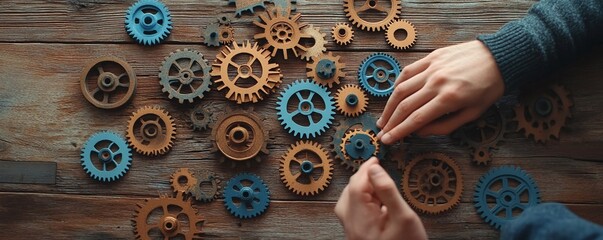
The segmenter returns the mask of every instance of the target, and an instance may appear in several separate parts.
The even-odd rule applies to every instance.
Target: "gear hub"
[[[340,61],[340,56],[334,56],[331,51],[326,54],[322,54],[318,56],[313,58],[312,61],[306,64],[307,71],[307,77],[312,79],[321,85],[326,86],[330,88],[335,84],[339,84],[341,79],[345,77],[345,64]]]

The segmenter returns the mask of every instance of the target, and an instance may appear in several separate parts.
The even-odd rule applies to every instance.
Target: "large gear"
[[[108,109],[118,108],[128,102],[133,95],[135,91],[137,81],[136,76],[133,70],[127,62],[116,57],[106,56],[95,60],[83,69],[80,79],[80,84],[81,90],[84,96],[90,103],[99,108]]]
[[[346,45],[350,44],[353,39],[354,33],[353,29],[352,28],[349,24],[345,23],[338,23],[332,28],[331,32],[334,42],[338,44],[339,45]]]
[[[202,36],[203,38],[202,43],[203,43],[209,47],[219,47],[220,45],[221,36],[220,31],[220,25],[217,23],[214,23],[207,25],[203,31]]]
[[[573,102],[567,89],[559,84],[554,84],[542,89],[520,97],[521,104],[515,107],[515,120],[518,124],[517,131],[523,131],[527,138],[532,137],[538,143],[546,143],[550,138],[559,139],[561,128],[565,126],[567,119],[571,117],[571,109]]]
[[[329,157],[327,152],[317,143],[309,141],[298,141],[295,145],[291,145],[291,147],[280,162],[280,175],[283,182],[290,190],[299,195],[305,196],[317,194],[325,189],[330,184],[333,168],[332,161]]]
[[[158,107],[152,106],[154,107],[145,106],[134,112],[129,121],[126,136],[130,144],[138,153],[149,156],[155,156],[167,153],[172,148],[176,132],[174,121],[168,112]]]
[[[265,0],[229,0],[229,4],[235,4],[236,9],[235,13],[237,17],[240,17],[243,12],[246,11],[250,11],[253,15],[255,12],[255,8],[260,8],[265,9],[266,6],[264,4]]]
[[[307,77],[313,80],[319,84],[331,88],[335,84],[339,84],[341,79],[345,78],[345,64],[341,60],[341,56],[335,56],[331,51],[325,54],[321,54],[317,56],[312,58],[312,61],[306,64],[307,72]]]
[[[374,53],[367,57],[361,64],[358,72],[360,85],[372,95],[378,97],[386,97],[392,94],[395,82],[401,71],[400,63],[392,56],[384,53]]]
[[[210,91],[211,79],[210,72],[211,68],[202,54],[197,51],[186,48],[182,50],[177,50],[166,57],[159,69],[159,77],[163,92],[167,92],[170,99],[177,98],[181,104],[187,101],[191,103],[196,99],[203,99],[204,93]]]
[[[132,156],[131,150],[122,136],[116,133],[103,131],[92,135],[87,141],[81,151],[81,164],[85,172],[93,179],[103,182],[109,182],[117,180],[124,176],[131,166]]]
[[[303,38],[311,38],[311,36],[307,34],[303,34],[302,30],[306,25],[298,22],[301,16],[299,13],[292,16],[288,13],[284,14],[280,11],[267,11],[259,16],[261,21],[254,21],[253,23],[257,26],[263,29],[263,32],[254,35],[254,39],[265,39],[266,43],[263,47],[265,49],[270,49],[274,58],[278,52],[282,52],[283,58],[288,60],[288,52],[291,50],[296,57],[300,57],[299,49],[303,52],[307,51],[306,47],[300,44],[300,40]]]
[[[146,199],[144,203],[138,204],[132,222],[136,239],[146,240],[149,239],[169,239],[176,238],[189,240],[202,238],[202,226],[205,220],[202,216],[198,215],[197,211],[192,205],[191,199],[185,200],[183,192],[178,192],[174,198],[165,196],[161,196],[155,199]]]
[[[306,50],[301,54],[301,58],[307,61],[309,61],[313,58],[323,54],[327,50],[325,46],[326,42],[326,34],[321,32],[319,27],[315,27],[311,24],[301,30],[302,36],[308,36],[312,39],[314,44],[310,47],[306,47]]]
[[[218,91],[227,90],[225,95],[227,99],[240,103],[256,102],[263,100],[264,96],[272,92],[274,88],[281,84],[282,78],[278,64],[274,63],[270,63],[270,52],[264,49],[259,48],[257,43],[252,44],[248,41],[239,46],[235,41],[232,48],[227,46],[221,50],[212,66],[211,76],[219,78],[214,81],[217,85]],[[234,60],[246,58],[245,63],[238,63]],[[231,76],[234,71],[235,75]]]
[[[414,157],[404,169],[403,177],[401,186],[403,194],[409,205],[422,212],[432,214],[438,214],[449,210],[460,203],[463,189],[463,183],[462,174],[460,168],[453,159],[442,153],[424,153]]]
[[[168,37],[172,28],[171,15],[167,7],[161,2],[157,0],[140,0],[131,6],[126,12],[125,23],[125,28],[127,33],[140,44],[149,46],[158,44],[159,43]]]
[[[481,117],[474,121],[467,124],[456,131],[454,135],[457,135],[460,139],[462,144],[467,144],[473,152],[471,155],[473,162],[479,165],[486,165],[490,163],[492,159],[492,149],[496,149],[497,145],[503,138],[506,131],[506,121],[500,110],[495,106],[491,106]]]
[[[260,177],[250,173],[239,173],[227,182],[224,192],[224,201],[226,209],[234,216],[242,219],[249,218],[253,218],[263,214],[269,205],[270,199],[270,194],[268,187]]]
[[[325,87],[321,86],[310,80],[297,80],[289,85],[282,91],[277,103],[277,113],[278,119],[286,130],[296,137],[309,139],[319,136],[326,131],[331,124],[334,118],[335,110],[333,99],[328,91]]]
[[[339,112],[347,117],[356,117],[363,113],[367,110],[368,102],[368,96],[358,85],[348,84],[339,89],[335,96],[335,104]]]
[[[473,200],[475,204],[476,211],[486,222],[497,229],[506,223],[516,218],[525,210],[540,203],[540,192],[535,182],[530,175],[518,167],[510,166],[501,166],[503,167],[494,168],[480,178],[476,186]]]
[[[172,188],[175,193],[180,192],[189,193],[191,188],[197,185],[197,180],[193,172],[192,172],[187,168],[178,168],[170,177],[170,184]]]
[[[389,45],[397,49],[402,50],[407,49],[413,46],[416,42],[416,38],[417,34],[413,24],[406,20],[400,19],[389,24],[385,35],[387,41]],[[406,37],[404,39],[400,39],[396,38],[396,31],[403,31],[406,33]]]
[[[201,105],[199,105],[192,110],[190,116],[192,124],[193,130],[204,130],[208,128],[209,126],[213,121],[213,113],[206,108],[208,107]]]
[[[349,19],[354,24],[359,28],[363,30],[372,31],[380,31],[385,29],[390,23],[398,18],[401,13],[401,5],[399,0],[389,0],[390,4],[389,9],[386,9],[383,3],[380,4],[378,0],[365,0],[365,2],[362,6],[358,7],[355,4],[356,0],[344,0],[344,11]],[[373,11],[379,12],[385,14],[385,15],[382,19],[377,21],[373,21],[375,14],[371,14],[369,11]],[[372,17],[364,16],[360,15],[366,13]]]
[[[198,201],[207,202],[213,201],[215,199],[220,195],[222,187],[222,178],[213,172],[208,170],[203,170],[195,172],[196,184],[192,186],[189,190],[190,194]]]
[[[344,137],[349,133],[356,130],[360,130],[364,132],[368,132],[375,136],[379,133],[379,129],[376,125],[376,118],[368,114],[363,114],[358,117],[354,118],[349,118],[340,123],[337,127],[331,144],[333,149],[334,154],[337,159],[341,160],[341,164],[345,166],[353,171],[357,171],[360,166],[364,161],[360,160],[354,161],[347,160],[351,158],[346,157],[345,150],[344,151],[345,146],[343,143],[345,139]],[[378,159],[384,159],[386,152],[383,144],[379,144],[378,149],[376,155]]]

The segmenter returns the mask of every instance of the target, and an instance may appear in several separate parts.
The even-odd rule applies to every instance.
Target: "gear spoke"
[[[97,72],[98,70],[99,75],[103,73],[104,73],[104,67],[103,69],[102,65],[98,65],[97,68]]]
[[[519,196],[526,190],[528,189],[527,185],[524,183],[522,183],[516,187],[514,192],[515,192],[516,195]]]
[[[109,103],[109,95],[108,93],[104,93],[103,96],[102,103],[107,104]]]

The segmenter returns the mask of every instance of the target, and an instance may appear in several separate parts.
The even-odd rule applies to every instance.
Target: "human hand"
[[[395,83],[395,88],[386,105],[381,117],[377,122],[377,126],[382,129],[377,137],[383,144],[391,144],[414,132],[420,135],[441,135],[448,134],[464,124],[477,118],[504,94],[504,83],[494,58],[487,47],[482,43],[476,40],[435,50],[427,56],[405,67]]]
[[[378,239],[382,240],[397,239],[407,239],[411,240],[420,239],[428,239],[422,223],[417,215],[402,198],[395,183],[383,168],[379,164],[377,158],[373,157],[361,165],[358,171],[350,178],[350,182],[344,189],[335,207],[335,212],[342,224],[347,238],[351,240],[362,239]]]

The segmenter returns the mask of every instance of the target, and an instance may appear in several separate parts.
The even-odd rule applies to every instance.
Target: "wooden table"
[[[22,2],[17,0],[3,0],[0,6],[0,158],[5,164],[26,161],[56,163],[55,184],[0,184],[0,239],[102,239],[133,238],[131,219],[136,203],[170,193],[169,176],[176,168],[211,169],[228,178],[241,171],[253,172],[265,179],[272,193],[272,201],[267,212],[260,217],[250,220],[238,220],[225,211],[222,199],[209,204],[195,204],[207,221],[204,230],[209,238],[282,239],[342,239],[343,231],[332,210],[351,173],[336,162],[332,184],[322,193],[313,197],[303,198],[291,193],[279,179],[278,161],[295,139],[284,131],[276,118],[276,93],[255,106],[256,111],[266,116],[271,135],[268,145],[271,152],[262,162],[251,167],[232,168],[216,161],[216,155],[210,152],[209,131],[192,132],[188,115],[194,105],[181,105],[168,99],[158,83],[158,69],[164,57],[176,49],[189,48],[199,50],[210,61],[214,60],[218,49],[200,45],[201,27],[213,22],[219,13],[233,14],[235,8],[220,0],[189,1],[175,0],[166,1],[173,17],[173,32],[165,43],[152,47],[144,47],[134,43],[124,30],[124,12],[133,1],[55,0]],[[459,146],[446,138],[430,138],[412,146],[411,153],[430,151],[444,152],[455,158],[461,166],[465,181],[461,204],[443,215],[421,215],[431,238],[461,238],[484,239],[496,238],[499,234],[476,214],[472,201],[473,190],[478,178],[493,166],[517,165],[530,172],[540,188],[543,202],[563,202],[579,215],[598,223],[603,223],[602,175],[603,169],[603,82],[600,75],[603,64],[600,48],[571,65],[556,72],[552,78],[561,81],[571,90],[575,104],[572,117],[558,142],[554,140],[544,145],[534,143],[518,134],[511,134],[496,153],[490,168],[471,165],[467,148]],[[327,48],[342,56],[347,66],[346,83],[357,82],[356,72],[361,61],[372,52],[390,52],[405,66],[438,48],[474,39],[478,34],[494,32],[504,23],[523,16],[533,1],[460,1],[450,0],[438,1],[404,0],[403,17],[415,24],[419,34],[417,44],[409,51],[395,51],[386,44],[383,34],[357,30],[352,46],[342,47],[333,44],[329,34]],[[79,156],[82,146],[90,135],[103,129],[125,133],[126,123],[132,112],[145,105],[159,105],[167,109],[175,119],[177,135],[173,149],[166,155],[154,158],[135,154],[130,172],[121,180],[106,185],[89,178],[82,169]],[[79,87],[79,77],[83,67],[96,57],[113,54],[124,59],[134,68],[139,81],[133,101],[123,108],[111,111],[97,109],[84,99]],[[298,0],[297,11],[303,13],[301,21],[319,26],[326,34],[336,22],[347,22],[341,1],[318,1]],[[284,74],[284,84],[305,77],[305,63],[300,59],[277,60]],[[236,41],[251,39],[260,30],[251,23],[253,17],[247,15],[234,21]],[[213,90],[201,104],[229,105],[221,93]],[[382,111],[386,100],[371,98],[369,108],[374,114]],[[334,129],[316,140],[328,147]],[[396,163],[383,161],[392,170]],[[335,123],[344,119],[337,115]]]

